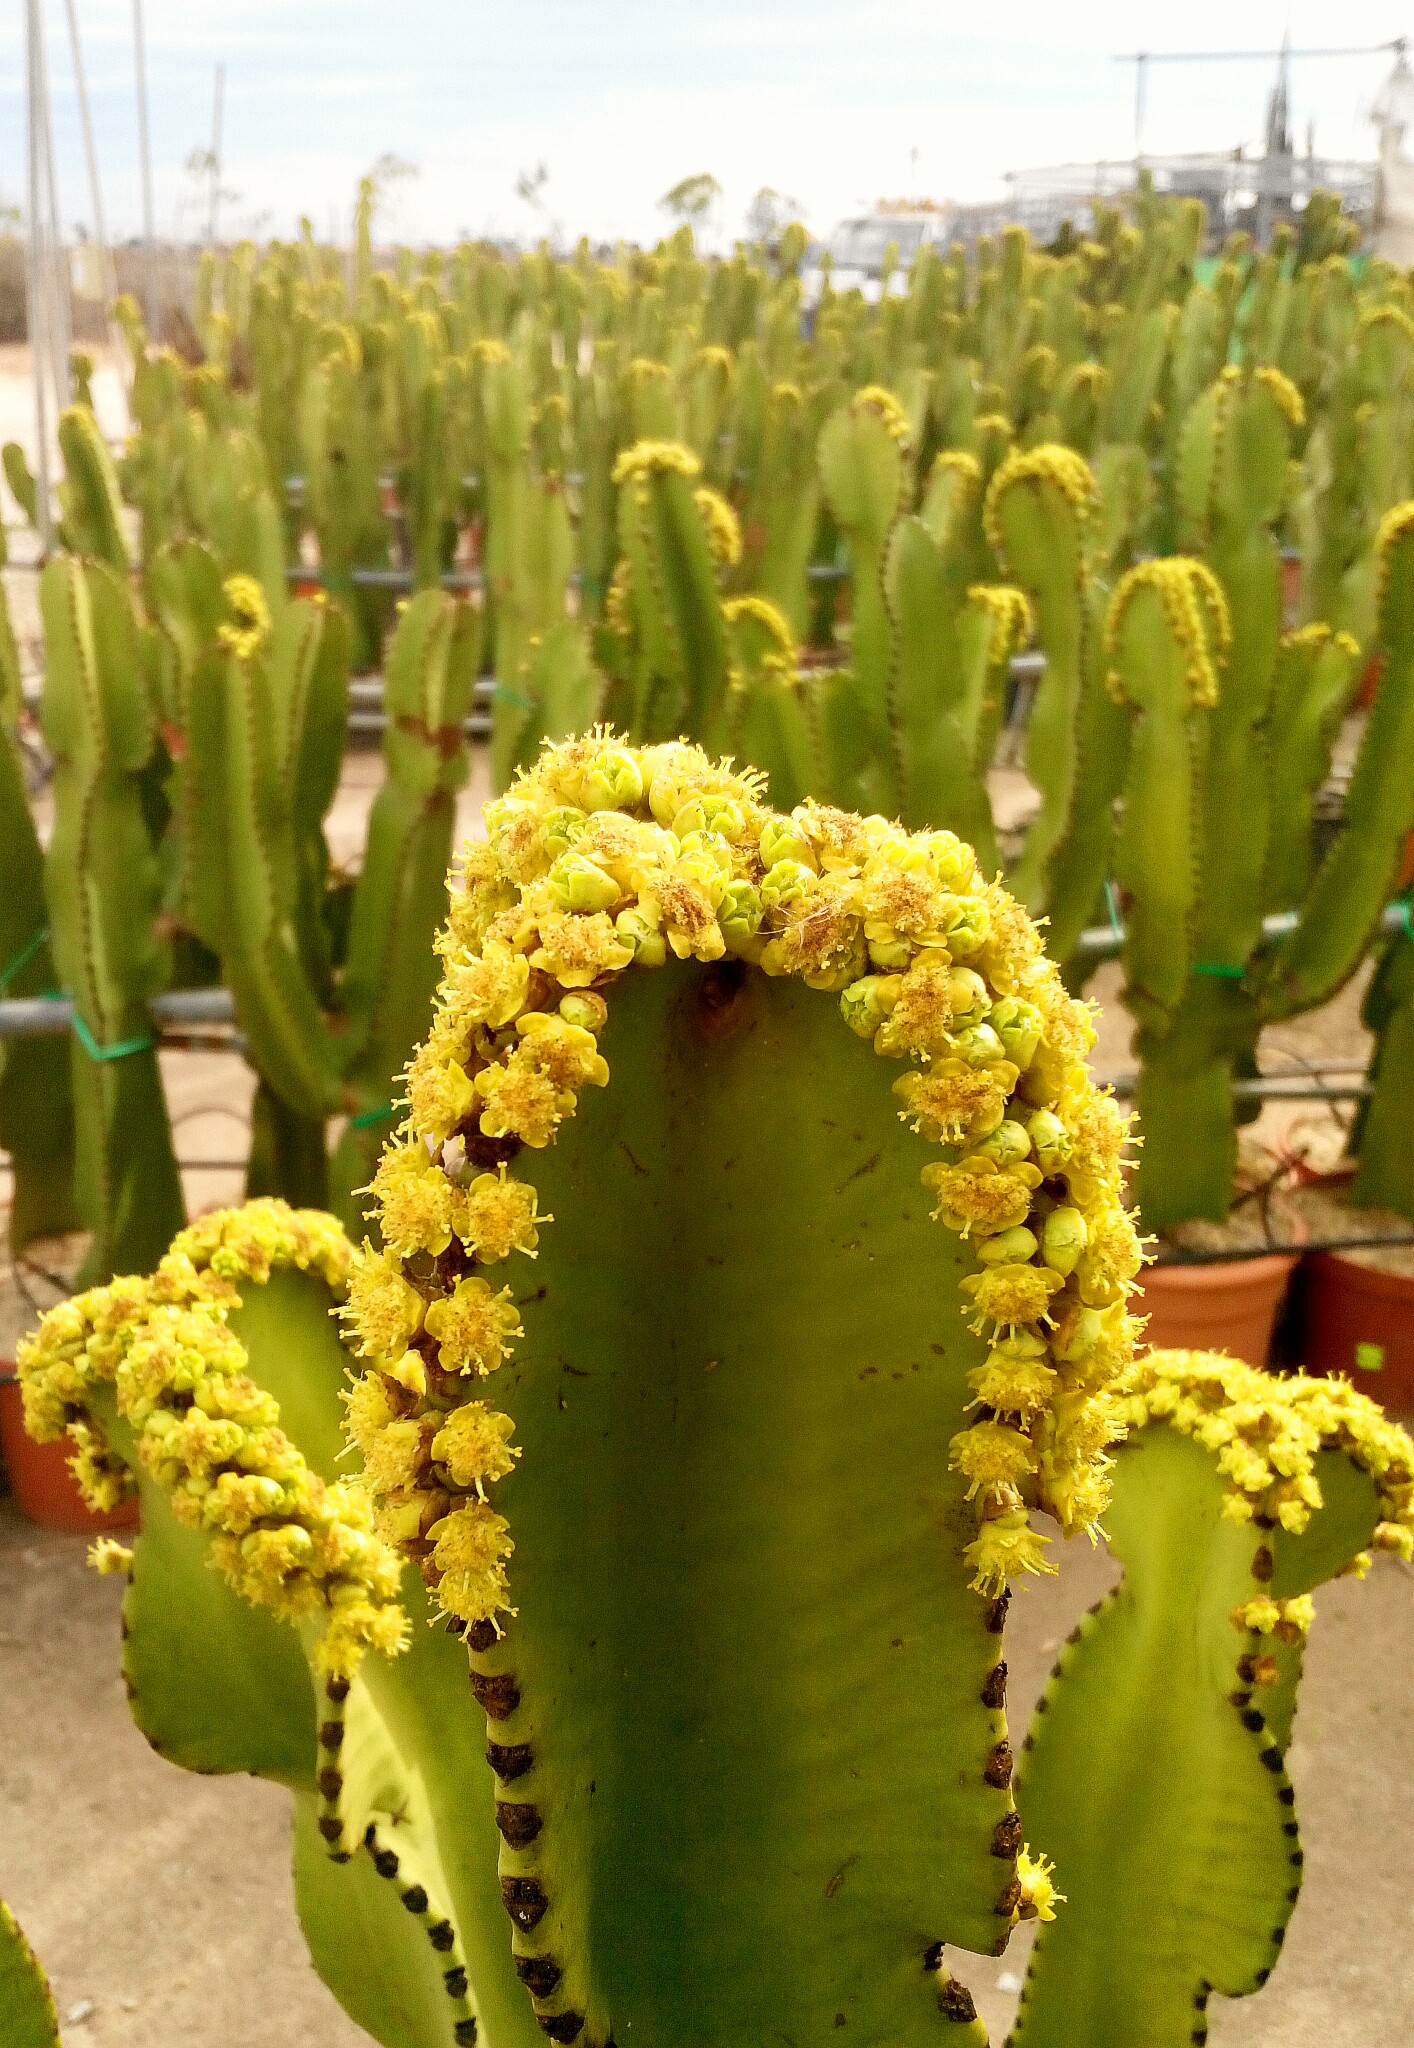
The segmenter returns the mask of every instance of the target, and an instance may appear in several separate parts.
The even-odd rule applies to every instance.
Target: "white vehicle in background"
[[[857,288],[869,303],[877,303],[883,292],[883,269],[885,253],[892,244],[897,253],[887,289],[894,295],[906,291],[907,273],[918,251],[927,242],[945,251],[951,239],[952,206],[925,201],[909,202],[880,201],[873,212],[839,222],[824,245],[813,245],[801,275],[806,309],[817,305],[823,285],[822,255],[828,254],[831,286],[839,294]]]

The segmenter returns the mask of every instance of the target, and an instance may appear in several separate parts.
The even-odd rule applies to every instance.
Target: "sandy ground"
[[[82,1539],[38,1532],[0,1504],[0,1688],[12,1737],[0,1753],[0,1884],[51,1969],[67,2044],[107,2048],[350,2048],[367,2038],[341,2013],[308,1964],[292,1907],[285,1794],[258,1781],[192,1778],[152,1755],[129,1721],[119,1674],[120,1583],[85,1570]],[[1215,1999],[1211,2039],[1217,2048],[1383,2048],[1409,2038],[1414,2022],[1414,1900],[1407,1881],[1407,1850],[1414,1826],[1414,1703],[1408,1687],[1412,1574],[1384,1558],[1365,1582],[1339,1581],[1322,1591],[1292,1761],[1307,1854],[1307,1881],[1278,1971],[1261,1994],[1237,2004]],[[1113,1575],[1106,1557],[1072,1545],[1061,1578],[1018,1596],[1008,1637],[1015,1728],[1022,1728],[1061,1640]],[[1014,2011],[1026,1944],[1021,1936],[1001,1960],[955,1956],[999,2043]]]

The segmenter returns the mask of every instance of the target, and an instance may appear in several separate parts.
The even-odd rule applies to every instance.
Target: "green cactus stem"
[[[1279,646],[1270,725],[1272,793],[1271,834],[1267,857],[1265,899],[1269,912],[1285,912],[1305,901],[1314,868],[1313,803],[1329,771],[1333,744],[1359,675],[1359,645],[1349,634],[1318,624],[1297,628],[1283,636]]]
[[[3,2015],[5,2048],[59,2048],[58,2016],[54,2000],[44,1972],[8,1906],[0,1900],[0,2011]]]
[[[740,558],[740,534],[725,502],[694,489],[701,463],[689,450],[669,441],[640,440],[620,457],[613,474],[619,488],[619,525],[636,640],[631,719],[634,733],[652,741],[680,731],[700,737],[721,726],[727,707],[729,656],[715,573],[717,559]]]
[[[482,619],[476,610],[436,590],[412,598],[402,613],[387,655],[384,696],[388,722],[383,744],[384,778],[370,813],[363,864],[355,892],[339,1004],[348,1021],[344,1074],[355,1111],[330,1167],[336,1206],[347,1222],[362,1214],[353,1191],[367,1185],[388,1130],[376,1113],[391,1104],[395,1082],[428,1025],[438,974],[432,939],[445,917],[447,873],[451,858],[456,795],[470,772],[464,725],[479,664]]]
[[[1407,836],[1414,827],[1414,778],[1408,766],[1414,755],[1414,500],[1387,513],[1378,538],[1378,641],[1384,657],[1375,703],[1368,718],[1346,800],[1346,824],[1319,869],[1303,904],[1298,926],[1279,946],[1270,967],[1265,999],[1274,1016],[1287,1016],[1326,1001],[1353,973],[1366,951],[1385,903],[1396,882]]]
[[[66,476],[59,488],[64,543],[72,552],[103,563],[120,575],[127,575],[132,565],[123,529],[123,515],[116,470],[91,408],[81,403],[61,412],[58,425],[58,439]]]
[[[1225,598],[1210,570],[1192,558],[1174,557],[1145,562],[1126,572],[1111,601],[1105,628],[1111,691],[1134,712],[1114,872],[1128,896],[1125,1003],[1147,1027],[1161,1031],[1183,996],[1191,970],[1200,888],[1206,718],[1219,697],[1219,676],[1231,637]]]
[[[144,814],[141,780],[152,759],[155,740],[150,682],[156,644],[137,620],[129,592],[111,569],[61,556],[46,564],[39,585],[48,655],[40,722],[54,761],[54,830],[43,865],[53,962],[76,1015],[70,1056],[76,1139],[76,1195],[91,1240],[81,1275],[86,1284],[120,1270],[149,1270],[183,1219],[183,1202],[147,1002],[166,979],[165,950],[154,930],[160,899],[160,871]]]
[[[1079,1064],[1090,1032],[1015,904],[950,832],[920,835],[806,804],[786,818],[763,809],[754,783],[681,744],[635,751],[599,733],[546,753],[497,805],[453,901],[437,1017],[408,1074],[409,1119],[374,1176],[383,1251],[358,1258],[346,1313],[369,1367],[349,1406],[383,1532],[404,1545],[467,1640],[497,1776],[500,1882],[517,1969],[550,2038],[819,2035],[841,2011],[870,2038],[932,2040],[940,2017],[982,2039],[967,1993],[940,1970],[942,1942],[996,1952],[1023,1904],[997,1641],[1007,1577],[1046,1564],[1026,1507],[1045,1504],[1069,1530],[1101,1513],[1139,1249],[1118,1197],[1123,1120]],[[930,1236],[914,1138],[886,1113],[867,1040],[905,1066],[894,1087],[906,1119],[946,1148],[922,1173],[948,1234]],[[530,1276],[482,1277],[513,1250],[540,1253]],[[498,1368],[513,1418],[470,1395]]]
[[[59,1234],[79,1226],[74,1196],[74,1136],[68,1050],[61,1037],[45,1036],[0,1042],[0,1143],[9,1154],[13,1187],[7,1235],[12,1253],[20,1251],[35,1238]],[[30,807],[19,730],[23,699],[20,665],[5,593],[0,587],[0,869],[7,879],[0,901],[0,992],[7,997],[37,997],[55,987],[43,881],[43,856]],[[0,564],[4,559],[4,537],[0,532]]]
[[[1021,1759],[1020,1797],[1028,1828],[1055,1861],[1055,1883],[1067,1903],[1040,1932],[1012,2041],[1013,2048],[1070,2048],[1081,2042],[1171,2048],[1206,2038],[1209,1995],[1244,1996],[1265,1982],[1276,1963],[1303,1875],[1295,1796],[1285,1765],[1313,1588],[1337,1573],[1367,1568],[1370,1543],[1408,1558],[1414,1545],[1414,1445],[1376,1406],[1339,1381],[1271,1378],[1223,1355],[1154,1351],[1140,1361],[1130,1402],[1131,1437],[1119,1454],[1107,1530],[1126,1573],[1121,1587],[1081,1622],[1057,1666]]]
[[[1037,638],[1047,660],[1029,719],[1026,743],[1026,772],[1041,794],[1041,809],[1028,831],[1024,851],[1011,877],[1011,885],[1033,914],[1046,907],[1049,863],[1064,839],[1073,812],[1079,764],[1076,738],[1087,663],[1088,609],[1087,529],[1098,508],[1098,493],[1088,465],[1071,449],[1057,445],[1014,451],[1001,463],[988,488],[985,512],[987,538],[1001,561],[1030,597],[1035,609]]]

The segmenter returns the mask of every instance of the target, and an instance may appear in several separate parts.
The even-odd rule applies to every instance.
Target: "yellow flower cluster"
[[[1222,1511],[1228,1519],[1302,1532],[1323,1502],[1315,1461],[1322,1450],[1341,1450],[1374,1479],[1384,1517],[1376,1532],[1376,1545],[1408,1559],[1414,1554],[1414,1446],[1403,1429],[1388,1420],[1380,1407],[1340,1379],[1270,1376],[1222,1354],[1152,1350],[1135,1367],[1124,1407],[1134,1429],[1160,1419],[1213,1452],[1228,1485]],[[1240,1627],[1264,1633],[1302,1633],[1309,1622],[1309,1604],[1301,1600],[1277,1602],[1262,1594],[1234,1617]]]
[[[910,430],[906,410],[896,395],[882,386],[869,385],[856,392],[850,406],[854,412],[871,414],[880,420],[889,436],[902,447],[906,447],[910,439]]]
[[[1305,404],[1299,389],[1286,374],[1274,366],[1262,364],[1252,372],[1254,383],[1267,391],[1291,428],[1298,431],[1304,424],[1306,417]]]
[[[1414,500],[1406,500],[1393,507],[1383,515],[1378,528],[1375,543],[1379,597],[1382,604],[1390,566],[1390,557],[1394,547],[1414,530]]]
[[[1014,487],[1050,484],[1062,495],[1082,525],[1089,523],[1099,512],[1099,492],[1094,476],[1085,458],[1066,445],[1049,443],[1029,448],[1016,448],[1010,451],[993,475],[984,502],[984,528],[987,540],[999,558],[1005,562],[1006,550],[1000,520],[1000,506],[1003,496]]]
[[[978,584],[968,587],[967,601],[988,614],[992,624],[988,658],[990,667],[999,667],[1028,644],[1035,630],[1034,613],[1026,594],[1015,586]]]
[[[741,561],[743,543],[740,523],[733,507],[718,491],[709,486],[701,485],[694,491],[693,497],[706,531],[709,549],[714,565],[719,568],[732,567]]]
[[[398,1603],[399,1561],[374,1531],[371,1505],[359,1486],[324,1483],[279,1426],[278,1404],[247,1375],[247,1354],[227,1320],[246,1286],[263,1284],[278,1267],[309,1271],[341,1292],[353,1253],[334,1218],[269,1200],[210,1215],[179,1235],[153,1276],[116,1280],[50,1309],[18,1352],[27,1428],[39,1441],[54,1440],[67,1428],[81,1445],[75,1468],[93,1507],[108,1508],[132,1485],[124,1470],[105,1449],[95,1410],[110,1400],[134,1432],[138,1459],[166,1494],[177,1520],[210,1536],[214,1561],[243,1597],[288,1619],[315,1618],[323,1624],[314,1656],[324,1674],[348,1677],[369,1648],[393,1655],[405,1645],[408,1623]],[[100,1544],[95,1561],[103,1571],[126,1567],[126,1552]]]
[[[1231,645],[1231,621],[1225,594],[1207,563],[1189,556],[1172,556],[1141,561],[1125,572],[1115,589],[1106,614],[1105,633],[1109,690],[1118,702],[1126,701],[1123,677],[1117,665],[1119,639],[1128,606],[1139,589],[1150,588],[1158,595],[1168,629],[1187,660],[1185,674],[1190,707],[1213,707],[1219,699],[1218,675]]]
[[[950,1447],[978,1517],[968,1556],[977,1589],[995,1594],[1013,1573],[1049,1569],[1027,1513],[1044,1508],[1068,1530],[1093,1530],[1108,1500],[1109,1445],[1124,1431],[1117,1392],[1132,1361],[1135,1326],[1126,1308],[1142,1256],[1121,1192],[1126,1119],[1091,1083],[1084,1061],[1094,1036],[1088,1008],[1067,994],[1028,917],[1000,885],[980,878],[972,850],[950,832],[915,833],[808,801],[785,817],[764,806],[760,780],[681,742],[636,749],[602,729],[546,750],[486,812],[487,844],[470,848],[439,947],[445,968],[430,1034],[408,1069],[409,1117],[372,1183],[385,1249],[359,1255],[344,1312],[368,1371],[349,1397],[349,1431],[361,1448],[382,1534],[404,1546],[451,1614],[492,1625],[508,1604],[509,1531],[485,1495],[513,1466],[512,1424],[469,1393],[499,1366],[520,1330],[510,1294],[483,1278],[483,1267],[537,1247],[536,1197],[506,1170],[518,1147],[550,1144],[584,1088],[609,1080],[596,1040],[609,1011],[603,995],[626,967],[729,956],[835,995],[846,1025],[904,1068],[894,1085],[900,1116],[945,1152],[923,1171],[941,1221],[975,1248],[978,1269],[968,1284],[988,1353],[970,1377],[977,1417]]]
[[[239,573],[224,579],[222,593],[234,616],[234,620],[220,623],[217,630],[217,639],[239,659],[246,660],[258,652],[268,639],[271,631],[271,617],[262,585],[253,575]]]

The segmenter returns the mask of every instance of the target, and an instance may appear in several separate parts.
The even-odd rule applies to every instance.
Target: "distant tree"
[[[704,222],[711,209],[722,198],[722,187],[711,173],[704,172],[683,178],[664,195],[657,204],[676,219],[696,227]]]
[[[798,201],[769,186],[758,189],[747,210],[745,224],[749,239],[770,252],[774,250],[788,224],[799,217],[802,210]]]

